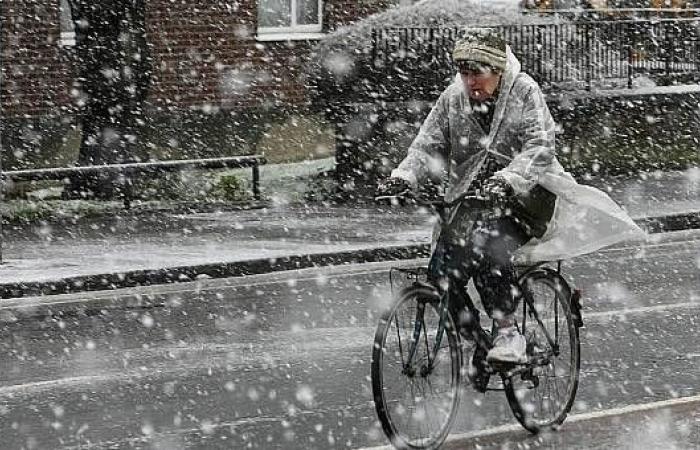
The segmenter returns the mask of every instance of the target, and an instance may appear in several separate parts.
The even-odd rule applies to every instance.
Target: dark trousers
[[[488,316],[496,319],[513,314],[518,306],[521,295],[512,258],[514,252],[528,241],[531,237],[523,226],[512,215],[475,221],[469,230],[459,230],[459,226],[441,236],[433,253],[429,266],[429,277],[440,285],[441,280],[449,280],[449,307],[462,332],[474,330],[474,325],[479,323],[479,311],[473,304],[467,293],[467,284],[472,277]]]

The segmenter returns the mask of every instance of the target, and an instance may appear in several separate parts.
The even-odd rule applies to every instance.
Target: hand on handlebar
[[[405,202],[413,197],[413,190],[411,186],[407,181],[400,178],[391,177],[380,183],[377,188],[377,195],[374,197],[376,201],[380,202],[401,203]]]
[[[495,205],[506,205],[515,195],[513,187],[502,177],[495,176],[488,179],[481,188],[480,193],[484,198]]]

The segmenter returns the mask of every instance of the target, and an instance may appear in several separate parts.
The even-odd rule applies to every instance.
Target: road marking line
[[[40,390],[41,389],[53,389],[51,388],[73,385],[82,385],[97,382],[102,382],[117,381],[118,378],[125,378],[126,376],[120,376],[117,374],[111,374],[109,375],[92,375],[86,376],[70,377],[52,380],[47,380],[27,383],[16,385],[4,386],[0,387],[0,395],[11,395],[32,389]]]
[[[700,307],[700,298],[698,301],[667,304],[640,307],[624,309],[595,312],[587,312],[585,306],[582,312],[584,323],[586,319],[595,318],[621,316],[632,314],[638,314],[663,311],[677,309],[688,309],[698,307]]]
[[[267,344],[277,348],[282,336],[289,338],[294,337],[303,342],[310,341],[314,344],[299,345],[291,350],[285,350],[287,357],[302,354],[306,360],[309,352],[338,349],[338,346],[325,347],[323,343],[333,342],[342,344],[344,350],[371,346],[375,328],[370,326],[361,327],[324,328],[294,331],[288,330],[270,335],[270,339],[263,343],[259,342],[255,345]],[[110,372],[94,375],[62,378],[0,387],[0,396],[20,394],[47,389],[101,383],[116,382],[124,380],[136,380],[153,375],[149,372],[136,370],[127,372]],[[205,351],[212,353],[246,349],[251,343],[240,342],[222,343],[217,341],[206,344],[198,343],[196,347],[175,345],[147,350],[133,349],[127,350],[133,353],[136,360],[143,358],[152,358],[152,355],[162,355],[171,352],[183,355]],[[600,312],[584,314],[584,320],[648,313],[678,309],[690,309],[700,307],[700,302],[685,302],[681,303]],[[267,361],[267,356],[240,360],[246,364],[253,364]],[[198,365],[184,367],[185,371],[197,369]],[[697,354],[688,354],[687,358],[695,358]],[[333,339],[324,339],[331,335]],[[176,369],[168,373],[177,373]]]
[[[637,413],[678,406],[700,403],[700,395],[677,398],[647,403],[635,404],[603,410],[570,415],[563,424],[576,423]],[[527,433],[520,425],[513,424],[511,425],[504,425],[482,430],[466,433],[453,434],[448,437],[447,442],[451,442],[498,436],[500,434],[507,434],[521,431]],[[356,450],[390,450],[394,447],[388,446],[378,446],[358,449]]]
[[[645,243],[645,241],[639,241],[639,245],[629,245],[625,246],[604,248],[592,253],[586,254],[581,256],[594,256],[599,253],[604,254],[622,251],[643,250],[676,246],[682,246],[684,250],[694,250],[686,247],[687,243],[693,243],[700,240],[700,239],[687,239],[689,240],[663,242],[657,243]]]

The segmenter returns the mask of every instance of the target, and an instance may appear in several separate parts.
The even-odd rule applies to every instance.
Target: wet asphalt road
[[[155,307],[127,308],[70,308],[70,312],[14,322],[11,314],[4,312],[0,336],[0,449],[116,448],[176,449],[304,449],[357,448],[386,443],[375,419],[369,384],[369,363],[376,316],[389,294],[387,264],[372,264],[163,287],[123,291],[115,294],[160,305]],[[700,231],[657,235],[658,242],[609,250],[575,260],[565,267],[567,273],[584,292],[584,317],[587,327],[582,332],[582,377],[574,413],[700,394],[700,341],[697,337],[700,314]],[[514,423],[504,397],[499,392],[486,395],[469,394],[464,398],[455,433]],[[595,429],[585,436],[595,443]],[[86,296],[65,297],[77,301]]]

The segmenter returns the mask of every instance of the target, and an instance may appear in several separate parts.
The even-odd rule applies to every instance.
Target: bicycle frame
[[[553,338],[543,323],[535,306],[532,294],[527,287],[521,281],[534,271],[539,269],[554,272],[550,269],[541,269],[542,263],[538,263],[526,269],[519,279],[523,293],[523,319],[529,314],[540,327],[554,355],[558,357],[560,350],[558,340],[559,323],[558,310],[559,295],[555,295],[555,325],[555,338]],[[428,365],[421,370],[427,373],[431,372],[447,328],[449,309],[449,287],[440,297],[439,311],[440,315],[437,333],[433,347],[428,353]],[[415,323],[407,360],[404,364],[404,373],[410,373],[415,374],[413,363],[417,347],[420,343],[422,330],[426,334],[424,339],[427,345],[427,332],[424,320],[425,308],[425,303],[420,303],[417,310]],[[476,344],[488,351],[492,346],[492,336],[476,321],[473,325],[472,330],[475,334]],[[438,210],[443,225],[447,223],[447,211],[452,207],[465,200],[475,200],[482,203],[483,199],[463,197],[448,204],[443,202],[431,205]],[[561,268],[560,263],[556,275],[568,289],[568,284],[562,279],[560,274]],[[407,270],[401,270],[411,273],[414,277],[414,283],[418,283],[418,272]],[[520,332],[525,333],[525,320],[523,321],[523,328]],[[430,287],[434,289],[434,285],[430,282]],[[576,315],[580,317],[580,313]]]
[[[425,303],[421,302],[418,304],[414,329],[408,353],[408,357],[404,364],[403,370],[404,374],[413,375],[415,372],[412,366],[412,362],[416,353],[417,346],[420,345],[421,330],[425,330],[424,334],[427,345],[427,328],[424,323]],[[446,323],[449,314],[448,305],[446,301],[447,296],[446,294],[441,297],[439,311],[440,309],[440,317],[435,342],[432,349],[429,349],[428,358],[428,365],[424,367],[425,373],[430,373],[433,369],[433,364],[436,358],[442,342],[443,336],[446,330]]]
[[[558,329],[559,325],[558,304],[560,300],[559,292],[555,297],[554,302],[555,339],[551,336],[534,305],[534,300],[531,293],[526,286],[521,286],[523,290],[523,319],[528,313],[538,324],[555,356],[559,356],[560,348],[558,341]],[[449,310],[448,305],[449,297],[446,291],[440,298],[440,316],[437,333],[433,347],[428,354],[428,365],[422,369],[428,374],[434,369],[433,365],[437,358],[447,326]],[[404,373],[413,372],[413,360],[423,332],[427,345],[427,330],[424,320],[425,309],[426,303],[419,303],[408,357],[404,365]],[[471,331],[478,333],[475,340],[478,345],[488,351],[492,346],[492,336],[476,321]],[[538,264],[528,269],[528,274],[542,265]],[[523,320],[523,327],[521,333],[525,334],[525,320]],[[539,364],[546,364],[547,361],[533,362]],[[529,365],[533,364],[532,360]]]
[[[447,328],[446,325],[448,319],[449,309],[449,289],[446,289],[444,293],[440,296],[440,307],[439,305],[440,316],[437,333],[432,351],[428,352],[428,366],[423,369],[429,374],[433,369],[433,362],[435,361],[442,342],[443,336]],[[421,303],[418,307],[411,343],[407,360],[404,364],[404,373],[413,375],[412,362],[415,355],[417,346],[419,345],[421,330],[426,328],[424,322],[425,304]],[[449,210],[465,201],[470,201],[474,203],[482,204],[486,201],[484,198],[469,196],[462,196],[450,202],[441,201],[428,204],[437,211],[443,225],[448,222],[447,218]],[[490,337],[478,323],[474,325],[474,329],[478,335],[477,340],[488,349],[492,346]],[[409,270],[415,278],[415,282],[417,282],[418,274]],[[436,288],[431,283],[430,288]]]
[[[555,356],[559,356],[560,348],[558,340],[559,332],[559,310],[558,303],[561,301],[569,301],[575,323],[577,329],[583,327],[583,322],[581,313],[580,294],[580,290],[572,290],[569,284],[563,277],[561,271],[561,261],[558,261],[556,270],[550,267],[543,267],[544,263],[540,263],[527,268],[519,277],[519,283],[523,290],[523,326],[525,326],[529,305],[529,311],[530,317],[534,318],[540,327]],[[527,277],[536,272],[543,272],[549,278],[556,282],[556,295],[554,299],[554,326],[555,338],[553,339],[551,335],[540,318],[536,308],[534,306],[534,300],[531,293],[525,283]],[[522,333],[526,333],[523,327]]]
[[[417,307],[415,323],[410,345],[408,351],[408,356],[403,366],[403,373],[411,375],[416,373],[413,367],[413,360],[415,356],[417,347],[420,343],[422,332],[427,345],[427,329],[424,320],[426,302],[420,302]],[[440,315],[434,343],[428,354],[428,365],[422,369],[428,374],[433,370],[433,364],[441,347],[444,335],[447,331],[447,327],[449,311],[448,305],[449,299],[447,291],[440,296],[439,311]],[[488,332],[477,322],[473,326],[472,331],[476,332],[475,341],[487,350],[492,347],[492,339]],[[407,271],[404,269],[398,269],[402,271]],[[415,284],[422,284],[416,281]],[[428,286],[434,289],[433,285]]]
[[[520,333],[525,333],[526,320],[526,316],[528,313],[528,305],[529,307],[529,314],[538,324],[552,350],[553,354],[558,357],[559,353],[559,345],[557,341],[553,339],[539,316],[539,314],[534,306],[534,300],[531,293],[524,285],[523,288],[523,328]],[[554,309],[555,315],[554,322],[556,339],[558,339],[558,330],[559,324],[558,309],[559,295],[557,294],[554,300]]]

